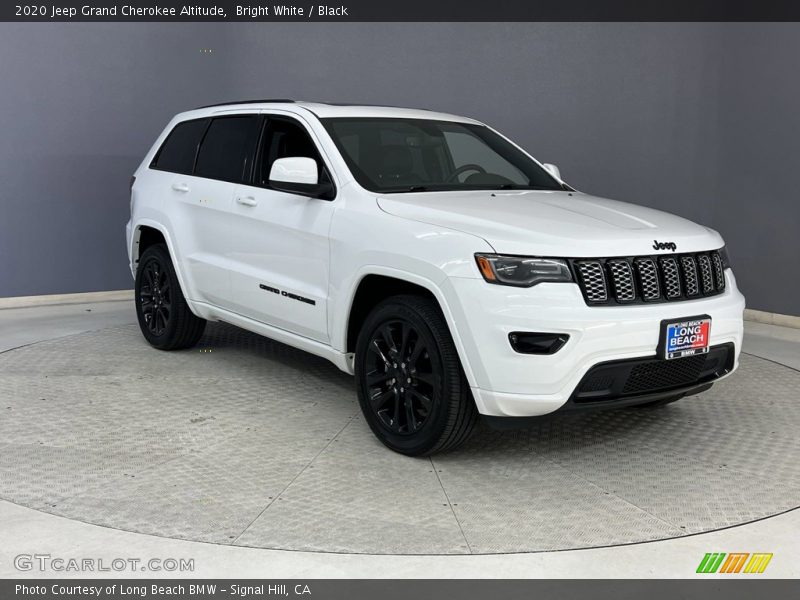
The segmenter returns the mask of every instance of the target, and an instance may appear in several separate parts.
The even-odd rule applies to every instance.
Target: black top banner
[[[800,0],[428,0],[331,0],[326,3],[313,3],[309,0],[281,2],[240,2],[228,0],[198,1],[184,4],[168,0],[154,0],[119,2],[61,0],[54,3],[12,3],[4,1],[0,7],[0,21],[55,22],[84,21],[216,21],[299,22],[303,21],[398,22],[524,22],[625,21],[632,22],[655,21],[689,22],[694,21],[800,21]]]

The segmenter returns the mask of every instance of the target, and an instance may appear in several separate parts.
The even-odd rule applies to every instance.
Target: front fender
[[[347,352],[348,324],[356,293],[362,280],[369,275],[392,277],[422,287],[431,293],[439,304],[454,340],[469,385],[475,385],[475,374],[465,351],[458,315],[454,312],[460,304],[455,297],[455,291],[449,281],[451,277],[480,277],[474,258],[475,252],[492,252],[491,248],[485,240],[470,234],[396,217],[378,210],[337,212],[331,230],[331,264],[330,297],[328,321],[331,345],[340,352]]]

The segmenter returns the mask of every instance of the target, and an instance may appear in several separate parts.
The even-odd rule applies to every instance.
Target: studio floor
[[[798,548],[800,492],[800,331],[748,322],[740,369],[706,393],[660,409],[634,409],[552,418],[527,431],[499,433],[484,427],[459,451],[429,459],[412,459],[389,452],[374,439],[360,415],[351,379],[323,360],[224,324],[211,324],[196,349],[166,354],[149,348],[140,335],[130,301],[0,309],[0,532],[4,540],[0,555],[24,552],[130,554],[130,547],[158,555],[198,556],[196,576],[455,576],[512,577],[576,575],[618,577],[690,577],[705,552],[772,552],[768,575],[790,577],[800,574],[792,559]],[[19,576],[8,557],[0,557],[0,576]]]

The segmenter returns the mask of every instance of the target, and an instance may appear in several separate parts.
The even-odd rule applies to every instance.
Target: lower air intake
[[[571,401],[575,403],[599,402],[672,390],[678,390],[714,381],[732,370],[735,352],[732,343],[711,347],[708,353],[670,360],[654,358],[629,359],[602,363],[591,368],[581,381],[572,396]]]

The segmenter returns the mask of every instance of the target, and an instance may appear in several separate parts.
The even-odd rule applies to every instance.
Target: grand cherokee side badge
[[[673,242],[659,242],[656,240],[654,240],[653,249],[658,250],[663,250],[668,249],[675,252],[678,246]]]

